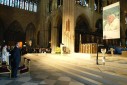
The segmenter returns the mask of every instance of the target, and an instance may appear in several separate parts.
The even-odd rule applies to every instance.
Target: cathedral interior
[[[5,42],[10,46],[14,45],[14,41],[19,41],[29,46],[30,41],[32,43],[31,47],[36,48],[34,47],[47,48],[51,48],[53,53],[54,51],[55,53],[55,49],[63,44],[67,47],[70,52],[81,52],[81,44],[96,43],[103,44],[107,46],[119,46],[126,47],[127,33],[126,27],[127,28],[125,20],[127,17],[127,0],[0,0],[0,45],[2,45],[4,41]],[[103,7],[107,6],[116,2],[120,2],[120,38],[118,39],[111,39],[103,40],[103,28],[102,24],[103,18]]]
[[[26,52],[22,50],[21,60],[20,65],[18,69],[18,75],[15,79],[11,78],[11,64],[7,65],[0,61],[0,85],[126,85],[127,83],[127,0],[0,0],[0,49],[3,44],[7,44],[8,46],[13,47],[15,42],[19,42],[22,49],[24,48]],[[119,26],[120,32],[120,38],[110,39],[104,39],[103,34],[103,8],[113,4],[119,2],[120,6],[120,28]],[[9,61],[10,57],[8,57],[8,62]],[[1,60],[2,60],[1,55],[0,56]]]

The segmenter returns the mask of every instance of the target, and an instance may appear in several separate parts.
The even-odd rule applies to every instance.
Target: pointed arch
[[[26,40],[27,44],[31,39],[32,43],[32,44],[36,44],[34,43],[35,41],[35,25],[33,23],[29,23],[26,28]]]
[[[10,24],[8,28],[5,32],[4,35],[5,33],[4,38],[9,44],[10,44],[14,43],[13,44],[15,43],[13,42],[20,41],[24,42],[25,38],[23,29],[20,23],[16,20],[14,21]],[[12,43],[10,43],[10,42],[11,42]]]
[[[82,40],[81,43],[87,43],[91,40],[90,39],[89,37],[91,37],[86,34],[89,34],[90,30],[90,27],[87,19],[85,15],[83,14],[82,14],[78,16],[76,20],[75,33],[75,52],[79,52],[79,48],[80,40],[79,40],[80,38],[80,34],[82,39],[81,40]]]

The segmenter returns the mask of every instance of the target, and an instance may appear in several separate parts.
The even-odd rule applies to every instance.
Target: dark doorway
[[[76,22],[75,35],[75,52],[79,52],[79,49],[80,43],[86,43],[87,43],[87,36],[86,35],[89,31],[88,27],[88,23],[86,21],[88,20],[85,19],[83,15],[82,15],[80,16],[79,16]],[[80,38],[81,40],[81,42],[80,42]],[[81,34],[81,37],[80,36]]]
[[[12,22],[7,30],[5,31],[4,36],[4,40],[10,45],[14,44],[14,42],[19,41],[24,42],[25,40],[25,32],[24,34],[21,24],[17,21],[13,21],[15,22]]]
[[[60,46],[61,42],[62,44],[62,19],[61,16],[58,20],[57,29],[57,46],[61,47]]]

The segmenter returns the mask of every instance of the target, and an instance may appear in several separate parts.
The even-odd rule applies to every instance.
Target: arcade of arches
[[[34,0],[31,0],[31,2],[28,2],[28,6],[31,6],[31,10],[33,10],[33,11],[22,9],[21,9],[23,5],[19,4],[19,8],[15,7],[12,6],[3,2],[0,2],[0,45],[2,45],[3,41],[8,43],[9,45],[13,45],[15,41],[20,41],[24,43],[24,44],[28,44],[30,40],[32,43],[32,47],[34,47],[51,48],[53,53],[55,52],[56,47],[60,47],[62,43],[63,44],[69,49],[69,52],[81,52],[80,49],[81,44],[93,43],[97,43],[107,45],[113,45],[120,46],[120,42],[123,47],[126,45],[127,35],[127,27],[125,23],[125,20],[127,12],[127,2],[126,0],[102,0],[100,3],[99,0],[36,0],[33,2]],[[103,33],[102,22],[102,7],[109,5],[116,2],[120,1],[121,11],[121,34],[120,39],[104,40],[102,38]],[[34,9],[34,5],[37,5],[36,10]],[[27,3],[23,0],[24,2],[22,3]],[[10,1],[12,0],[7,0]]]

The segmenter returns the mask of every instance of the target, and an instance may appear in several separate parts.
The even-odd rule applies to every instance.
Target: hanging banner
[[[112,4],[107,6],[103,8],[103,39],[116,39],[120,38],[120,7],[119,2]]]

